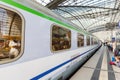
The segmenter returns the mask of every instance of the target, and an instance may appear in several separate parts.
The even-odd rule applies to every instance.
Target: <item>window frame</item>
[[[77,46],[78,48],[83,47],[84,47],[85,42],[84,41],[84,36],[85,38],[84,34],[78,32],[77,35]],[[79,42],[78,38],[79,39],[78,37],[79,35],[83,37],[83,45],[82,46],[78,46],[78,40]]]
[[[50,39],[51,37],[50,42],[50,50],[52,53],[56,53],[64,51],[70,50],[72,46],[72,31],[69,29],[65,27],[61,26],[57,24],[52,24],[51,26],[50,35]],[[70,48],[60,50],[54,51],[52,48],[52,30],[54,26],[58,26],[59,27],[64,28],[70,31],[71,35],[70,40],[71,38],[70,43]]]
[[[94,45],[94,40],[93,39],[95,38],[91,37],[91,45]]]
[[[95,37],[94,40],[94,45],[98,44],[98,41]]]
[[[90,36],[88,34],[86,37],[86,45],[89,46],[90,46]],[[88,42],[88,36],[89,38],[89,45]]]
[[[22,23],[21,26],[22,27],[21,30],[21,42],[20,46],[21,44],[19,55],[16,57],[12,59],[0,61],[0,64],[5,64],[10,63],[16,61],[21,58],[24,52],[24,48],[25,38],[24,40],[25,36],[25,19],[21,12],[17,10],[19,8],[16,9],[2,4],[1,3],[0,8],[6,9],[4,10],[8,10],[17,14],[20,16],[22,22],[20,23]]]

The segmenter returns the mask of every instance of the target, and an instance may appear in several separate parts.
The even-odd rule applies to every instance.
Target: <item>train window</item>
[[[15,12],[5,8],[1,7],[0,8],[0,63],[4,62],[3,63],[5,62],[3,61],[8,62],[17,58],[18,58],[18,57],[20,54],[21,49],[21,45],[22,29],[22,19],[19,14]]]
[[[90,36],[87,36],[87,45],[90,45]]]
[[[84,46],[84,35],[83,35],[79,33],[78,32],[78,37],[77,35],[78,39],[77,43],[78,47],[80,47]]]
[[[71,47],[71,31],[65,28],[57,26],[58,25],[54,25],[52,28],[52,50],[55,51],[61,50],[68,49]]]
[[[97,39],[94,39],[94,44],[97,44]]]
[[[94,45],[93,38],[92,36],[91,39],[91,45]]]

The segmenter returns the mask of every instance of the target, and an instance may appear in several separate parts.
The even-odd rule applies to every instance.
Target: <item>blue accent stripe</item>
[[[91,51],[97,47],[94,48],[89,50],[73,58],[57,66],[48,70],[49,71],[46,71],[38,75],[31,79],[32,80],[37,80],[52,72],[61,67],[70,62],[83,55],[90,51]]]

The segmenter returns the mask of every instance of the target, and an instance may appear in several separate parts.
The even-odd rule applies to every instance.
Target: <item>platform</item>
[[[68,80],[120,80],[120,68],[118,66],[112,65],[109,64],[110,61],[112,56],[113,56],[113,53],[110,51],[109,51],[107,46],[103,46],[87,61],[72,77]]]

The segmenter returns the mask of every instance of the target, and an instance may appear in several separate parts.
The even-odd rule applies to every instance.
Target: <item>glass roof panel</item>
[[[82,28],[89,31],[92,29],[103,28],[107,29],[106,28],[106,24],[115,24],[115,23],[117,24],[120,20],[120,0],[61,0],[61,2],[62,3],[60,3],[56,6],[53,5],[55,5],[56,4],[51,4],[55,7],[51,8],[53,9],[50,8],[52,11],[66,18],[72,22],[76,24]],[[52,3],[52,1],[60,1],[60,0],[35,0],[37,1],[45,6],[45,5]]]
[[[37,2],[45,6],[46,5],[52,1],[54,0],[36,0]]]

